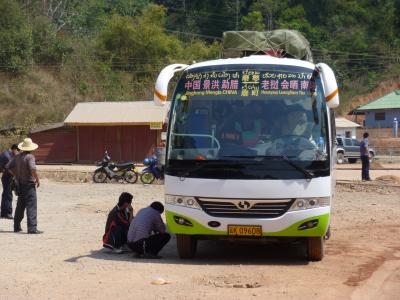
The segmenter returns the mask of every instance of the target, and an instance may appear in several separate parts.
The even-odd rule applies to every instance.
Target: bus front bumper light
[[[308,209],[323,207],[331,205],[330,204],[330,197],[317,197],[315,198],[300,198],[296,199],[290,208],[289,211],[296,211]]]
[[[174,221],[179,225],[189,226],[191,227],[194,225],[191,222],[186,219],[182,217],[176,216],[174,216]]]
[[[201,208],[198,203],[194,197],[181,196],[175,195],[165,195],[165,203],[167,204],[185,207],[194,209],[198,209],[200,210]]]

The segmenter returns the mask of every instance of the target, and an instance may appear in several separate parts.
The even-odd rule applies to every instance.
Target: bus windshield
[[[194,69],[184,72],[175,90],[170,118],[168,153],[168,160],[224,161],[233,160],[242,162],[275,158],[282,158],[302,162],[326,162],[328,158],[328,133],[327,110],[319,76],[313,77],[313,70],[295,66],[248,65],[244,66],[224,65]]]

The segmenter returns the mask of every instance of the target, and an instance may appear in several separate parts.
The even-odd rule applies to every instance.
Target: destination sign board
[[[185,90],[185,95],[189,96],[202,95],[224,96],[235,95],[245,97],[254,97],[266,95],[305,95],[311,88],[314,83],[311,79],[313,72],[299,72],[244,70],[242,71],[232,71],[188,73],[183,77],[183,86],[182,90]]]

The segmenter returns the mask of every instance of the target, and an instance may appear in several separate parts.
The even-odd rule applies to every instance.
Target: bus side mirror
[[[164,68],[160,73],[156,81],[154,95],[154,103],[157,105],[162,106],[164,105],[166,100],[167,100],[168,86],[169,82],[174,75],[175,72],[181,71],[185,69],[185,68],[189,66],[185,64],[173,64]]]
[[[327,65],[323,63],[320,63],[316,65],[316,67],[319,72],[321,76],[323,86],[324,90],[325,96],[326,101],[329,108],[335,108],[339,106],[339,99],[338,88],[335,76],[333,70]]]

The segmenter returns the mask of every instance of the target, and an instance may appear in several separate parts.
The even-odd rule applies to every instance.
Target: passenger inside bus
[[[251,111],[247,109],[244,113],[242,120],[238,121],[235,122],[235,129],[241,134],[242,138],[242,142],[244,145],[251,146],[255,145],[259,142],[262,128],[262,121],[259,119],[255,118]]]

